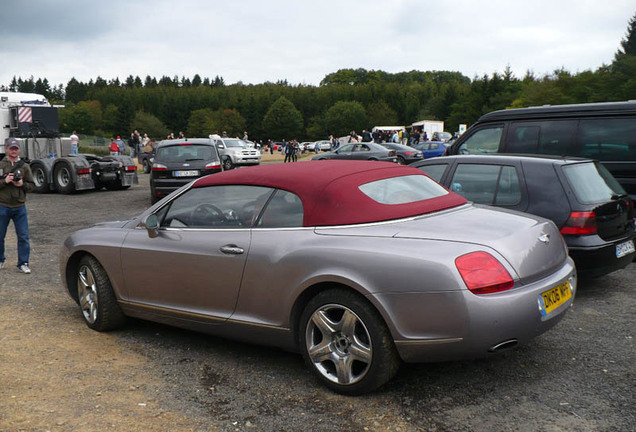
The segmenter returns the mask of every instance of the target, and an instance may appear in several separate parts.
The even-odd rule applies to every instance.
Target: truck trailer
[[[62,106],[52,105],[44,96],[34,93],[0,92],[0,158],[5,156],[5,142],[10,138],[16,138],[22,147],[21,156],[30,166],[33,173],[36,192],[43,193],[54,191],[65,194],[83,190],[106,188],[110,190],[126,189],[138,182],[136,161],[128,156],[105,156],[101,157],[91,154],[71,154],[70,138],[60,137],[58,110]]]

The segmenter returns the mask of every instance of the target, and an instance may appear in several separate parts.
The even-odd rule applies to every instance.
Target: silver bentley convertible
[[[329,161],[263,165],[210,175],[186,185],[132,220],[105,223],[75,232],[66,239],[59,258],[64,288],[77,303],[88,327],[102,332],[122,326],[127,316],[139,318],[300,352],[319,380],[338,393],[359,394],[379,388],[395,374],[401,362],[428,362],[490,356],[528,341],[559,323],[574,299],[577,284],[575,267],[553,222],[538,217],[475,205],[439,185],[418,169],[385,162]]]

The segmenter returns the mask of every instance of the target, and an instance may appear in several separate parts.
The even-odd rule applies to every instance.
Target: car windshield
[[[382,204],[402,204],[425,200],[449,194],[447,190],[429,178],[423,175],[409,175],[379,180],[364,184],[358,187],[361,191],[372,199]]]
[[[179,145],[162,146],[158,148],[155,160],[163,162],[182,162],[198,160],[210,160],[217,159],[216,154],[213,147],[209,145],[183,144]]]
[[[591,203],[610,200],[614,195],[622,195],[626,193],[622,187],[603,165],[597,163],[589,162],[564,166],[563,171],[569,182],[578,200],[583,203]]]
[[[240,139],[225,139],[224,142],[227,147],[231,147],[246,148],[248,147],[246,142]]]

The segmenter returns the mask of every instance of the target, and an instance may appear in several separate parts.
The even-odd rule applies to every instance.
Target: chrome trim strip
[[[144,304],[140,303],[121,300],[117,301],[123,306],[157,312],[161,312],[169,314],[176,317],[182,317],[198,318],[202,320],[211,321],[221,323],[229,323],[243,325],[247,325],[255,327],[286,331],[290,331],[289,327],[284,327],[239,320],[233,320],[229,318],[220,318],[196,312],[191,312],[169,308]]]
[[[401,341],[397,340],[393,342],[397,345],[427,345],[442,344],[455,343],[463,341],[463,338],[459,337],[459,338],[434,339],[429,339],[407,340]]]

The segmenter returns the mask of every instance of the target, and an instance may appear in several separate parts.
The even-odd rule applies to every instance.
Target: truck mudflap
[[[139,184],[138,180],[137,173],[136,171],[134,172],[126,172],[122,177],[121,182],[122,186],[130,186],[134,184]]]

